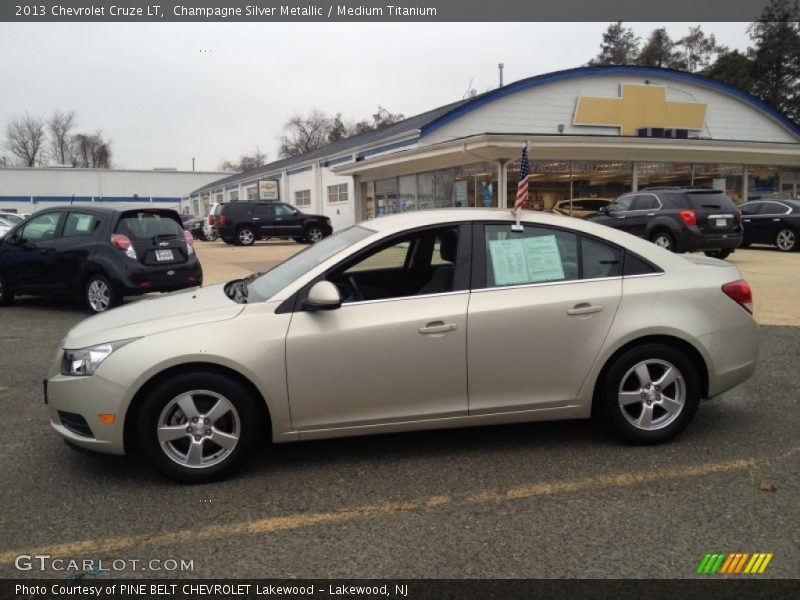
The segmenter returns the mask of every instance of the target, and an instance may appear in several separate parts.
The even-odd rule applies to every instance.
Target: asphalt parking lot
[[[655,448],[621,445],[588,422],[542,423],[279,445],[252,460],[240,474],[228,481],[202,486],[179,486],[160,477],[135,460],[73,452],[51,431],[41,399],[41,379],[63,334],[87,314],[78,304],[27,298],[0,312],[0,400],[4,407],[0,452],[0,577],[68,577],[67,571],[17,571],[15,556],[42,554],[66,558],[192,561],[193,570],[180,572],[142,570],[141,563],[101,576],[240,577],[407,577],[416,578],[509,577],[588,577],[673,578],[693,577],[706,552],[769,552],[775,555],[762,577],[797,577],[800,560],[800,459],[797,371],[800,358],[800,254],[784,255],[770,249],[739,250],[732,258],[752,284],[762,333],[760,363],[756,375],[744,385],[702,406],[694,423],[676,442]],[[262,270],[303,247],[271,241],[248,248],[198,243],[208,282]]]

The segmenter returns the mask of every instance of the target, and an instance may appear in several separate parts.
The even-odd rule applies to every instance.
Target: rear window
[[[139,211],[125,212],[117,225],[116,232],[127,236],[132,240],[138,240],[149,239],[158,236],[182,236],[182,228],[177,215],[167,212]]]
[[[734,210],[737,208],[733,201],[725,194],[720,192],[712,193],[702,192],[686,193],[689,204],[689,208],[700,209],[706,208],[717,209]]]

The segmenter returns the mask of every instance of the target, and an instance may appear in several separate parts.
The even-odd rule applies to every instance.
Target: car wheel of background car
[[[628,441],[638,444],[654,444],[668,441],[678,435],[692,420],[699,404],[700,380],[696,368],[683,352],[671,346],[651,343],[631,348],[618,357],[610,367],[603,381],[598,399],[599,411],[606,425],[615,433]]]
[[[239,245],[246,246],[250,246],[254,244],[255,240],[255,235],[252,229],[245,227],[237,231],[236,242]]]
[[[323,239],[324,235],[323,231],[319,226],[311,225],[306,229],[305,234],[305,238],[309,243],[313,244]]]
[[[13,292],[9,289],[4,280],[2,276],[0,276],[0,306],[8,306],[13,303],[14,297]]]
[[[776,236],[775,243],[779,250],[786,252],[792,251],[797,248],[797,237],[793,230],[787,229],[781,229]]]
[[[217,238],[216,234],[212,234],[214,233],[210,234],[204,235],[205,241],[212,242],[216,240]]]
[[[656,245],[672,252],[676,252],[676,245],[673,236],[669,233],[665,231],[660,231],[654,234],[653,234],[650,241]]]
[[[237,382],[217,373],[190,372],[165,380],[151,391],[137,416],[136,431],[143,451],[150,462],[166,476],[187,483],[200,483],[224,477],[240,466],[251,450],[261,430],[259,413],[249,393]]]
[[[94,275],[87,281],[85,289],[85,299],[90,310],[95,313],[100,313],[116,306],[120,303],[120,297],[109,280],[105,276],[99,275]]]
[[[721,259],[725,259],[731,254],[731,250],[725,249],[726,250],[705,251],[704,253],[706,256]]]

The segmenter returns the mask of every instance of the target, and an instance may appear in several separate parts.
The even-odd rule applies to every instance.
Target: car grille
[[[63,426],[71,432],[83,437],[94,438],[93,434],[87,422],[84,417],[78,414],[62,411],[58,411],[59,417]]]

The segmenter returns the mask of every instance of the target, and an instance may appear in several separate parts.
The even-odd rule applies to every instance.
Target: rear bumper
[[[707,234],[701,233],[698,229],[693,227],[685,235],[678,239],[679,251],[718,250],[735,250],[741,243],[743,236],[741,231],[722,234]]]
[[[165,265],[151,266],[127,264],[124,269],[116,273],[114,277],[114,283],[119,293],[124,296],[140,295],[151,292],[165,292],[178,290],[201,285],[203,280],[202,266],[195,256],[189,261],[180,265]]]
[[[752,376],[757,366],[758,344],[758,326],[753,318],[748,318],[739,325],[716,331],[701,337],[700,341],[706,349],[710,358],[709,373],[709,384],[708,397],[712,398],[742,383]]]

